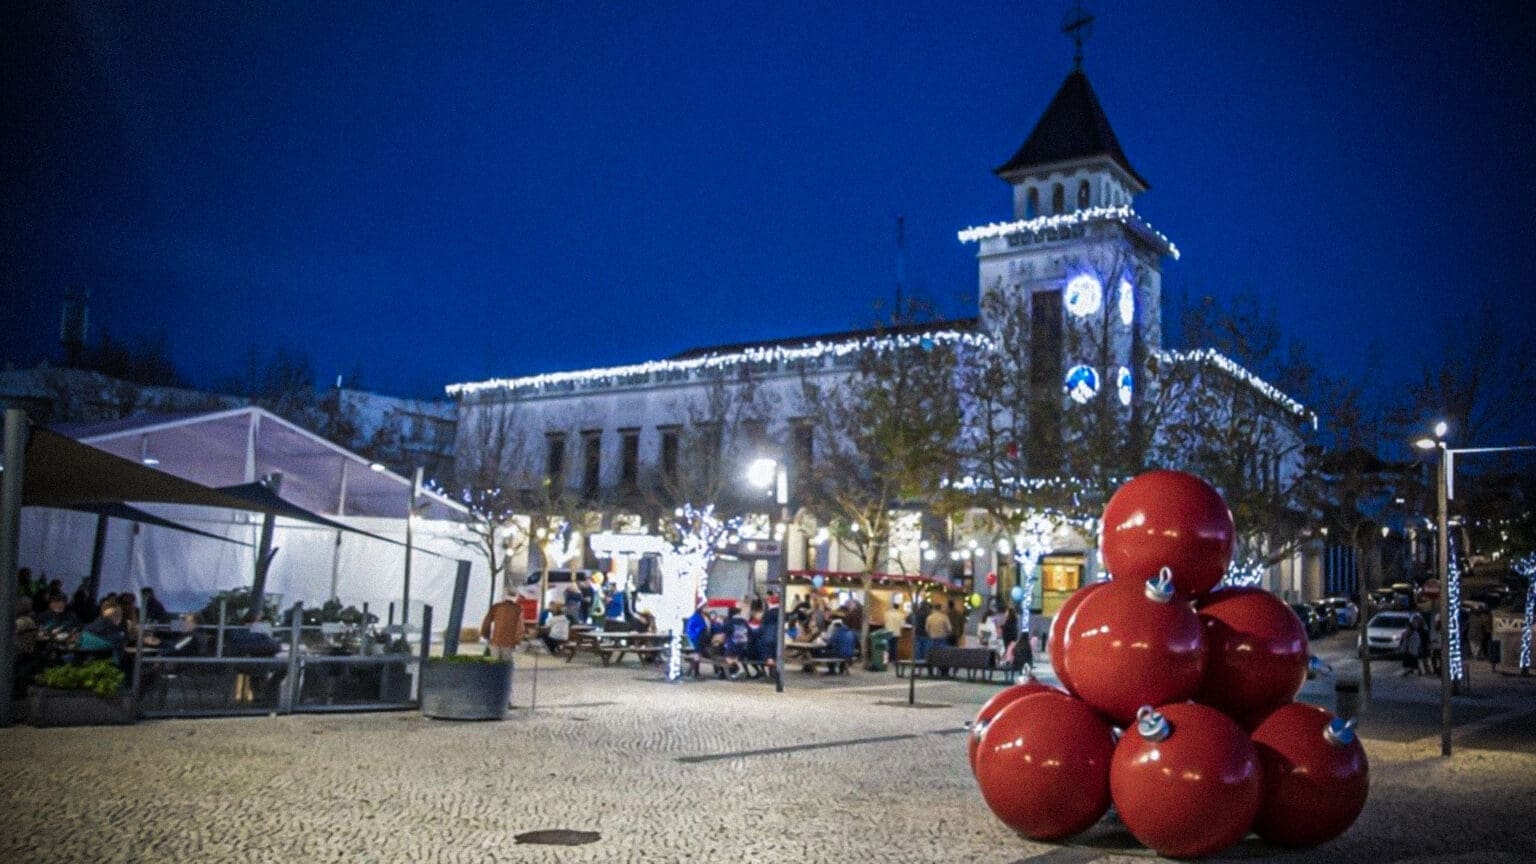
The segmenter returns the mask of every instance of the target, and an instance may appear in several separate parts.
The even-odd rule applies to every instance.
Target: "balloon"
[[[1011,599],[1016,603],[1024,602],[1025,592],[1022,586],[1016,586],[1011,587],[1010,594]]]
[[[989,586],[995,586],[998,580],[995,572],[988,572],[985,577],[985,584]]]
[[[1169,579],[1147,581],[1118,579],[1089,594],[1077,607],[1065,629],[1062,650],[1067,677],[1077,695],[1117,726],[1126,726],[1136,717],[1138,707],[1187,700],[1200,685],[1205,667],[1205,647],[1200,619],[1193,609],[1174,595]]]
[[[604,575],[600,572],[591,574],[590,580],[594,586],[600,586],[604,583],[605,579]]]
[[[1097,582],[1083,586],[1069,596],[1058,610],[1052,621],[1049,632],[1047,650],[1052,667],[1062,685],[1070,693],[1077,694],[1066,670],[1064,640],[1067,625],[1071,616],[1086,597],[1092,592],[1109,583],[1105,582]]]
[[[1305,683],[1309,652],[1304,625],[1288,605],[1269,592],[1252,586],[1214,591],[1198,607],[1206,644],[1206,672],[1194,700],[1221,710],[1249,729],[1277,708],[1291,701]]]
[[[825,583],[824,577],[820,574],[817,574],[812,576],[811,582],[813,587],[818,590],[822,588]]]
[[[996,694],[984,704],[971,724],[968,736],[968,756],[973,775],[976,775],[976,756],[981,737],[992,720],[1004,708],[1022,698],[1039,693],[1058,693],[1062,692],[1031,677],[1024,681],[1011,686]]]
[[[1245,732],[1225,714],[1204,705],[1182,703],[1143,709],[1134,728],[1128,728],[1116,748],[1110,770],[1111,794],[1121,820],[1137,839],[1163,856],[1182,858],[1209,855],[1231,846],[1248,833],[1260,806],[1262,787],[1257,751]]]
[[[1316,706],[1294,703],[1284,705],[1261,722],[1252,737],[1263,771],[1262,801],[1254,829],[1263,839],[1282,846],[1299,847],[1319,845],[1343,834],[1354,822],[1365,805],[1369,786],[1367,757],[1349,722],[1338,720],[1332,714]]]
[[[976,609],[980,608],[983,602],[983,598],[981,594],[977,593],[972,593],[968,598],[968,603],[971,609]]]
[[[983,732],[977,752],[977,778],[984,800],[1001,821],[1034,840],[1053,840],[1079,833],[1098,821],[1109,807],[1109,772],[1115,749],[1110,727],[1085,704],[1062,693],[1036,693],[1013,702],[1002,709]]]
[[[1231,562],[1235,531],[1232,516],[1220,494],[1201,478],[1184,472],[1161,470],[1144,473],[1121,486],[1108,502],[1103,515],[1101,549],[1107,569],[1118,578],[1136,580],[1150,578],[1166,566],[1172,570],[1176,591],[1187,597],[1201,597],[1219,583]]]

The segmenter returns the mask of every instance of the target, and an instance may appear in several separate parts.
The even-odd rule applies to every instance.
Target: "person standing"
[[[487,642],[494,658],[509,662],[513,660],[514,650],[525,636],[525,628],[522,607],[515,596],[508,594],[491,606],[481,624],[481,635]]]
[[[1403,677],[1420,673],[1421,653],[1425,642],[1420,627],[1420,619],[1412,616],[1401,640],[1403,656],[1403,671],[1399,674]]]
[[[907,620],[907,613],[902,609],[900,604],[893,601],[885,613],[883,620],[883,626],[890,634],[888,642],[889,663],[894,664],[897,659],[899,640],[904,626]]]
[[[930,647],[935,644],[940,645],[947,645],[952,634],[953,630],[950,619],[945,610],[934,605],[931,609],[923,626],[923,635],[918,644],[918,656],[914,659],[920,662],[926,660]]]
[[[963,639],[968,615],[963,605],[952,598],[948,602],[948,614],[950,625],[950,633],[948,644],[954,647],[959,647]]]

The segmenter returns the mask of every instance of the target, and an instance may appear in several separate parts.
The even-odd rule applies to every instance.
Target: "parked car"
[[[1507,604],[1513,593],[1507,585],[1497,584],[1480,588],[1469,595],[1471,599],[1485,604],[1491,609],[1500,607]]]
[[[1358,628],[1360,611],[1358,605],[1348,598],[1339,596],[1325,597],[1322,602],[1331,609],[1337,626],[1341,628],[1349,629]]]
[[[1289,606],[1302,622],[1305,628],[1306,634],[1309,639],[1318,638],[1323,635],[1323,625],[1316,610],[1311,605],[1300,603],[1294,603]]]
[[[1413,619],[1423,620],[1417,613],[1397,611],[1381,612],[1373,617],[1367,623],[1361,642],[1371,657],[1399,657],[1403,650],[1403,641],[1406,630]]]
[[[1411,596],[1400,594],[1390,588],[1372,590],[1372,604],[1375,608],[1385,610],[1407,610],[1411,604]]]
[[[1318,619],[1322,633],[1326,635],[1335,633],[1338,629],[1337,617],[1332,607],[1324,601],[1316,601],[1308,604]]]

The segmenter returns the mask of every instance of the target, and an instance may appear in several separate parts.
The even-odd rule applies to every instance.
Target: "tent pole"
[[[329,597],[333,600],[339,600],[339,552],[344,532],[338,530],[333,548],[331,572],[331,580]]]
[[[250,608],[249,613],[252,620],[260,620],[264,607],[263,601],[271,562],[274,555],[272,544],[276,517],[271,513],[265,513],[263,519],[255,561],[255,570],[250,600]],[[273,493],[277,494],[280,490],[282,475],[275,472],[263,481]]]
[[[25,412],[19,409],[6,409],[4,416],[4,469],[0,476],[0,625],[0,677],[0,727],[12,725],[15,660],[14,625],[17,600],[17,578],[19,551],[19,521],[22,504],[25,454],[30,424]]]
[[[423,482],[423,468],[418,466],[415,470],[407,508],[405,532],[405,562],[402,601],[401,624],[407,626],[409,619],[409,608],[412,570],[413,534],[413,524],[417,501]]]
[[[98,595],[106,541],[108,534],[109,517],[103,514],[98,516],[93,545],[92,555],[89,573],[85,586],[86,592],[94,604]]]

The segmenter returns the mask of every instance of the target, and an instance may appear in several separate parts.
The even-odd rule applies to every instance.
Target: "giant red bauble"
[[[1073,687],[1065,665],[1064,639],[1067,625],[1071,616],[1084,599],[1107,582],[1095,582],[1081,587],[1066,599],[1053,617],[1048,636],[1047,651],[1051,665],[1063,688],[1075,695],[1076,691]]]
[[[1199,597],[1214,588],[1224,576],[1231,561],[1235,532],[1232,515],[1220,494],[1202,478],[1184,472],[1159,470],[1142,474],[1122,485],[1109,500],[1103,515],[1101,549],[1105,566],[1116,579],[1144,580],[1158,574],[1163,567],[1171,568],[1176,590],[1187,597]]]
[[[1229,847],[1247,834],[1260,805],[1262,786],[1258,756],[1246,733],[1232,720],[1214,708],[1184,702],[1156,709],[1171,727],[1165,740],[1146,737],[1142,722],[1126,730],[1115,750],[1110,775],[1111,794],[1121,820],[1138,840],[1162,855],[1182,858],[1209,855]]]
[[[990,723],[1005,707],[1022,698],[1039,693],[1062,693],[1060,691],[1031,677],[1024,681],[1013,685],[997,693],[982,706],[970,727],[968,737],[968,755],[972,773],[976,775],[976,761],[980,738]]]
[[[1293,702],[1276,710],[1258,725],[1252,736],[1263,770],[1263,799],[1253,829],[1267,841],[1290,847],[1314,846],[1338,837],[1351,826],[1363,809],[1368,793],[1368,763],[1365,752],[1353,730],[1320,707]]]
[[[1118,727],[1130,723],[1141,705],[1156,705],[1189,699],[1200,685],[1205,665],[1205,648],[1200,619],[1188,603],[1172,596],[1154,600],[1148,581],[1116,579],[1082,599],[1066,627],[1062,649],[1066,672],[1077,695]]]
[[[1099,820],[1110,806],[1109,771],[1115,748],[1111,728],[1085,704],[1063,693],[1036,693],[1010,703],[994,718],[982,735],[977,756],[977,780],[986,803],[1001,821],[1033,840],[1055,840],[1082,832]]]
[[[1221,709],[1249,729],[1278,707],[1291,701],[1305,682],[1309,656],[1309,648],[1304,625],[1290,607],[1272,593],[1256,587],[1227,588],[1209,594],[1197,607],[1204,629],[1206,652],[1205,676],[1195,695],[1196,701]]]

